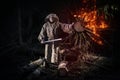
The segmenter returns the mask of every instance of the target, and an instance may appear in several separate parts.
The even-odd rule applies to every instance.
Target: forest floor
[[[71,65],[71,69],[69,70],[68,74],[64,76],[60,76],[58,73],[58,68],[54,65],[52,65],[48,68],[42,68],[39,66],[35,66],[32,68],[28,68],[27,70],[23,69],[24,66],[30,63],[31,60],[34,61],[37,59],[39,59],[39,54],[35,54],[34,53],[34,51],[32,55],[30,50],[26,51],[26,50],[22,48],[23,49],[18,49],[18,50],[13,53],[13,51],[10,52],[3,55],[2,56],[0,59],[1,66],[0,67],[0,72],[1,78],[0,80],[120,80],[120,78],[119,73],[120,75],[119,65],[117,65],[113,59],[109,57],[99,56],[101,55],[90,54],[86,54],[78,59],[78,60]],[[36,75],[36,71],[38,71],[37,73]],[[16,48],[14,49],[16,50]],[[32,56],[34,55],[34,57]]]
[[[112,64],[113,64],[111,59],[109,59],[106,57],[101,56],[97,56],[93,54],[85,54],[84,56],[80,57],[79,58],[77,61],[73,62],[69,69],[71,69],[66,73],[68,74],[60,75],[58,72],[58,70],[57,65],[52,65],[48,68],[42,68],[39,66],[33,69],[33,71],[31,71],[28,75],[23,78],[25,80],[119,80],[119,78],[115,73],[114,75],[113,68]]]

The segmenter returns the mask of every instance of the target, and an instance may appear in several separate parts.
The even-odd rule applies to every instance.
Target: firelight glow
[[[92,29],[93,34],[94,34],[99,37],[101,36],[98,34],[99,29],[100,30],[102,30],[108,27],[108,26],[105,20],[104,14],[100,15],[97,15],[97,13],[96,4],[95,3],[94,5],[93,8],[94,9],[86,8],[87,7],[82,8],[78,11],[75,13],[78,13],[73,15],[73,16],[79,18],[83,19],[83,20],[85,23],[85,27],[90,29],[91,31]],[[101,40],[95,40],[95,38],[91,38],[96,42],[97,42],[97,43],[102,45],[103,44]],[[87,3],[87,1],[85,0],[82,1]],[[93,2],[96,3],[96,1],[97,0],[93,0],[95,1]]]

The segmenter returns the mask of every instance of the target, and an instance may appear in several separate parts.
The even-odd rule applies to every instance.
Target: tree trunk
[[[32,13],[33,12],[29,11],[29,17],[28,15],[29,20],[28,23],[28,27],[26,31],[28,31],[27,34],[28,34],[28,38],[27,42],[30,43],[32,43],[32,37],[31,33],[32,25]]]
[[[19,40],[19,44],[22,45],[23,44],[22,33],[22,27],[21,14],[21,9],[19,7],[18,12],[18,30]]]

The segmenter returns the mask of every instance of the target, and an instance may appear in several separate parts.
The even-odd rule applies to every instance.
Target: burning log
[[[83,25],[82,26],[81,22],[75,22],[74,26],[73,24],[75,31],[79,32],[83,32],[85,29]]]

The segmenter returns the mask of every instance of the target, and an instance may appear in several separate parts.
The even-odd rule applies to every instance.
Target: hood
[[[53,17],[57,20],[55,21],[59,21],[59,19],[57,15],[53,13],[52,13],[48,15],[47,15],[45,19],[45,21],[48,21],[50,17]]]

